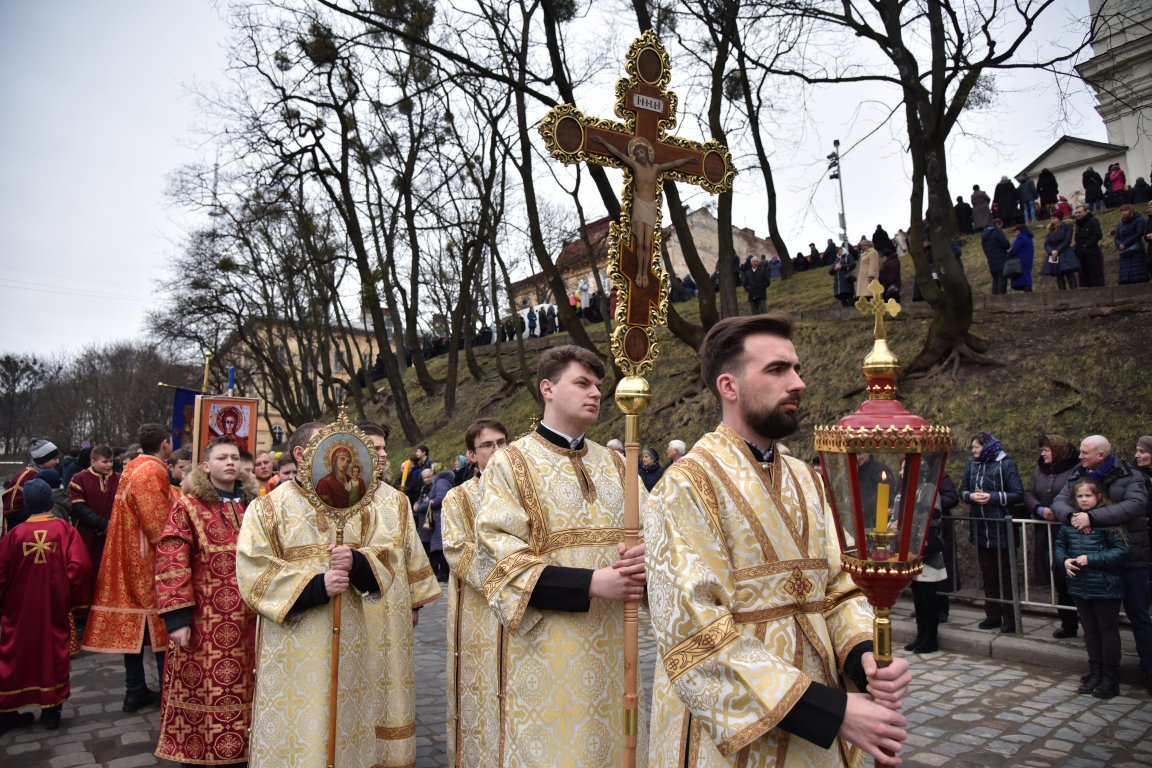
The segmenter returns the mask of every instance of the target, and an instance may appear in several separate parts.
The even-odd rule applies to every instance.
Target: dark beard
[[[792,435],[797,430],[799,423],[799,411],[788,413],[779,407],[765,413],[744,413],[745,422],[758,434],[772,440],[778,440]]]

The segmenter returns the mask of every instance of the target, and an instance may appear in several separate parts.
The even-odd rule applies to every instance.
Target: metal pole
[[[843,176],[842,165],[839,150],[840,143],[837,138],[834,142],[834,152],[836,159],[836,172],[839,190],[840,202],[840,224],[842,231],[843,238],[843,243],[846,247],[848,243],[848,229],[846,223],[845,198],[844,197],[842,174]]]

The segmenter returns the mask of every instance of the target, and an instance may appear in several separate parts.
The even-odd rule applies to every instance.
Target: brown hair
[[[154,454],[158,452],[163,442],[171,438],[169,430],[165,425],[156,423],[145,423],[139,428],[137,440],[143,453]]]
[[[1071,453],[1071,445],[1062,435],[1056,434],[1049,434],[1040,436],[1038,443],[1040,448],[1048,447],[1052,452],[1052,462],[1055,463],[1064,459]]]
[[[305,447],[316,432],[324,426],[323,422],[313,422],[303,423],[290,437],[286,449],[289,456],[293,456],[296,447]]]
[[[106,444],[101,444],[92,448],[90,452],[90,458],[92,459],[101,458],[110,459],[114,458],[114,453],[112,448]]]
[[[1136,213],[1136,206],[1129,204],[1125,204],[1120,206],[1120,212],[1122,216],[1125,211],[1127,211],[1130,213]]]
[[[220,446],[232,446],[238,448],[238,444],[234,438],[230,436],[225,435],[214,438],[208,442],[202,454],[202,460],[207,461],[211,456],[214,449]]]
[[[185,446],[172,453],[168,460],[168,465],[174,467],[178,461],[183,460],[191,462],[193,457],[191,446]]]
[[[507,440],[508,436],[508,431],[502,423],[496,419],[486,418],[481,418],[473,422],[467,429],[465,435],[465,444],[468,451],[475,451],[475,442],[480,433],[485,429],[491,429],[502,433]]]
[[[769,313],[759,315],[728,317],[712,326],[702,343],[699,354],[701,361],[701,375],[712,394],[719,398],[716,380],[723,373],[737,373],[743,370],[744,343],[747,337],[758,334],[766,334],[791,340],[793,326],[791,316],[785,313]]]
[[[1087,486],[1093,489],[1097,496],[1100,507],[1101,506],[1109,505],[1113,503],[1107,495],[1103,487],[1094,479],[1083,477],[1073,482],[1070,491],[1071,499],[1074,503],[1076,492],[1081,487]]]
[[[572,344],[565,344],[545,350],[540,356],[536,376],[537,388],[543,380],[554,381],[569,364],[573,362],[579,363],[592,371],[601,379],[605,374],[605,368],[603,363],[595,353],[583,347]]]

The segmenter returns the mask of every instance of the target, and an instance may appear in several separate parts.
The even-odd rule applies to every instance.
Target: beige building
[[[316,348],[315,340],[297,332],[289,324],[272,321],[253,321],[248,324],[244,337],[238,331],[230,335],[213,359],[213,365],[225,370],[230,366],[236,367],[236,378],[242,389],[236,394],[260,399],[256,450],[267,450],[287,439],[295,425],[287,423],[276,401],[284,386],[271,380],[268,371],[277,370],[288,376],[295,387],[312,386],[318,403],[324,403],[326,395],[333,400],[340,400],[350,380],[361,368],[370,373],[375,361],[377,349],[375,335],[370,328],[351,327],[339,329],[338,343],[325,345],[323,352]],[[254,361],[250,352],[255,344],[273,360]]]
[[[587,291],[592,294],[596,289],[594,270],[599,271],[605,290],[612,290],[607,275],[608,253],[608,229],[611,218],[607,216],[588,224],[586,240],[582,238],[565,244],[554,261],[564,281],[568,295],[579,294],[582,281],[586,281]],[[688,212],[687,218],[692,237],[703,264],[710,273],[715,270],[719,254],[718,222],[708,206]],[[517,307],[553,302],[544,273],[539,273],[513,283],[512,292]],[[732,235],[735,250],[741,261],[754,254],[768,257],[776,253],[773,244],[746,227],[732,227]],[[673,226],[663,228],[663,237],[673,272],[682,278],[689,274],[680,243]]]

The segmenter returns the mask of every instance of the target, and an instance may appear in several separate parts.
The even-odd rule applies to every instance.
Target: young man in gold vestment
[[[448,710],[447,728],[448,764],[454,768],[482,768],[502,764],[499,744],[501,717],[499,674],[499,656],[504,640],[502,626],[484,598],[483,584],[473,566],[475,554],[474,522],[481,498],[481,477],[491,457],[508,443],[507,430],[498,420],[478,419],[465,432],[466,460],[478,469],[475,476],[449,491],[443,502],[441,520],[443,528],[444,554],[449,566],[447,652]]]
[[[490,458],[482,480],[481,502],[476,518],[475,576],[504,629],[499,683],[501,703],[499,739],[483,764],[505,768],[615,768],[622,763],[623,601],[641,599],[645,589],[644,545],[623,551],[624,463],[618,454],[583,437],[599,416],[603,365],[593,352],[566,344],[543,352],[536,375],[545,410],[535,433],[517,440]],[[646,728],[640,729],[637,766],[645,766]]]
[[[441,593],[413,526],[411,510],[405,495],[381,483],[370,505],[347,521],[343,546],[335,546],[335,527],[322,512],[312,507],[297,481],[286,481],[248,506],[236,548],[237,581],[244,601],[260,615],[257,648],[258,659],[249,753],[250,768],[311,768],[325,765],[329,732],[328,699],[333,628],[329,599],[341,594],[340,660],[336,736],[336,765],[345,768],[396,768],[415,765],[415,722],[413,640],[414,610],[438,598]],[[302,425],[288,442],[288,451],[301,466],[306,445],[322,424],[314,422]],[[371,440],[386,461],[386,448],[378,435]]]
[[[872,612],[864,596],[842,569],[836,527],[821,478],[804,462],[775,450],[775,442],[795,432],[803,384],[787,314],[727,318],[711,328],[701,347],[702,376],[720,404],[723,422],[666,471],[650,503],[644,528],[648,549],[649,601],[659,654],[652,707],[650,764],[664,768],[692,768],[857,765],[869,754],[882,766],[900,762],[883,751],[898,752],[906,736],[905,719],[898,711],[911,679],[905,659],[878,670],[871,652]],[[868,693],[846,693],[844,677]]]

